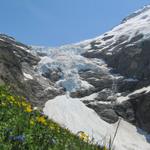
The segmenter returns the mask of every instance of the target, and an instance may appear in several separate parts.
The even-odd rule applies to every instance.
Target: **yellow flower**
[[[39,116],[41,117],[37,117],[37,121],[42,124],[45,125],[47,125],[47,122],[45,118],[43,117],[45,116]]]
[[[30,113],[31,111],[32,113],[32,108],[28,106],[28,107],[25,108],[25,111]]]
[[[82,131],[81,131],[77,133],[79,134],[78,135],[80,139],[86,142],[90,141],[89,140],[89,135]]]
[[[14,97],[12,96],[8,96],[8,100],[12,102],[15,102],[16,101]]]
[[[106,146],[104,146],[103,150],[107,150]]]
[[[23,107],[27,107],[28,105],[26,102],[22,101],[22,103],[21,103]]]

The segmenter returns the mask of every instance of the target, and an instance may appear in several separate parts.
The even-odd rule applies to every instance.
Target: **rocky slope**
[[[67,126],[67,118],[73,117],[72,122],[78,120],[79,122],[87,115],[75,115],[72,113],[72,109],[66,108],[74,106],[72,105],[74,99],[81,101],[79,104],[88,111],[90,108],[94,110],[101,119],[99,122],[105,121],[106,125],[114,129],[114,124],[118,121],[120,117],[125,120],[123,124],[124,128],[122,132],[125,133],[128,129],[134,132],[130,135],[134,141],[134,133],[137,138],[136,128],[129,125],[126,121],[150,133],[150,92],[149,88],[150,82],[150,50],[150,6],[145,6],[144,8],[134,13],[123,20],[120,25],[117,26],[110,31],[96,38],[81,42],[76,44],[72,44],[54,48],[33,46],[30,47],[18,42],[11,37],[1,34],[0,37],[0,84],[10,84],[13,90],[19,94],[23,95],[29,99],[33,104],[47,110],[46,113],[51,117],[55,116],[53,109],[55,106],[59,106],[60,112],[57,112],[58,116],[53,119],[66,126]],[[140,149],[139,143],[132,143],[131,142],[131,147],[125,148],[123,143],[120,144],[122,149],[132,149],[134,144]],[[64,116],[63,120],[58,117],[63,110],[64,110],[72,116]],[[63,108],[56,102],[52,102],[59,99],[63,98],[65,103]],[[88,131],[97,127],[88,122]],[[44,105],[49,99],[54,106]],[[68,99],[72,101],[71,105],[64,97],[65,93]],[[144,134],[147,141],[149,141],[145,133]],[[69,124],[68,129],[69,127],[73,130],[71,125]],[[138,132],[139,136],[143,133]],[[80,109],[79,114],[83,112]],[[48,110],[49,106],[52,110]],[[129,140],[125,142],[129,144]],[[128,125],[129,129],[125,126]]]
[[[40,58],[30,53],[31,49],[31,47],[25,45],[16,41],[16,40],[11,37],[1,34],[0,37],[0,83],[2,84],[11,85],[12,90],[17,94],[23,95],[26,97],[35,105],[41,106],[42,105],[49,99],[53,98],[57,95],[64,93],[59,89],[53,88],[49,88],[54,86],[52,82],[41,76],[37,74],[37,73],[34,68],[38,63],[40,60]]]

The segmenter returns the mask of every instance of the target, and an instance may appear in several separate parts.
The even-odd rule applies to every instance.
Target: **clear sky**
[[[14,37],[18,40],[27,44],[32,45],[58,46],[64,44],[72,43],[77,42],[91,38],[93,38],[107,31],[116,25],[126,16],[136,10],[147,4],[150,4],[150,0],[0,0],[0,32],[5,33]]]

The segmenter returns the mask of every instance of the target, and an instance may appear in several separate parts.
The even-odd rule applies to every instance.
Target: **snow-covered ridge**
[[[12,37],[2,33],[0,33],[0,37],[4,39],[8,39],[12,41],[17,41]]]
[[[115,27],[111,30],[95,38],[83,41],[79,43],[76,43],[76,45],[82,45],[85,49],[90,51],[94,51],[94,49],[92,49],[91,43],[93,42],[95,43],[96,51],[102,51],[105,49],[109,48],[108,53],[108,55],[111,55],[113,51],[113,49],[120,44],[122,44],[130,42],[132,38],[139,36],[139,39],[136,41],[134,42],[138,42],[141,40],[150,38],[150,5],[146,6],[144,8],[137,11],[130,15],[131,16],[126,17],[122,23]]]
[[[123,19],[123,23],[124,22],[135,17],[144,12],[150,9],[150,5],[145,5],[144,7],[136,11],[130,15]]]

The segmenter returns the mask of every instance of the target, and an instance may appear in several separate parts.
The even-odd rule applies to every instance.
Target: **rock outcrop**
[[[0,84],[3,85],[3,84],[10,85],[12,91],[16,94],[22,95],[29,99],[32,103],[33,105],[37,105],[41,107],[43,106],[48,99],[51,99],[58,95],[63,93],[64,92],[60,90],[55,88],[52,82],[39,75],[36,73],[36,69],[34,69],[34,66],[36,66],[40,59],[39,57],[32,54],[31,51],[31,47],[25,45],[19,42],[15,41],[15,39],[6,35],[1,34],[0,37]]]

